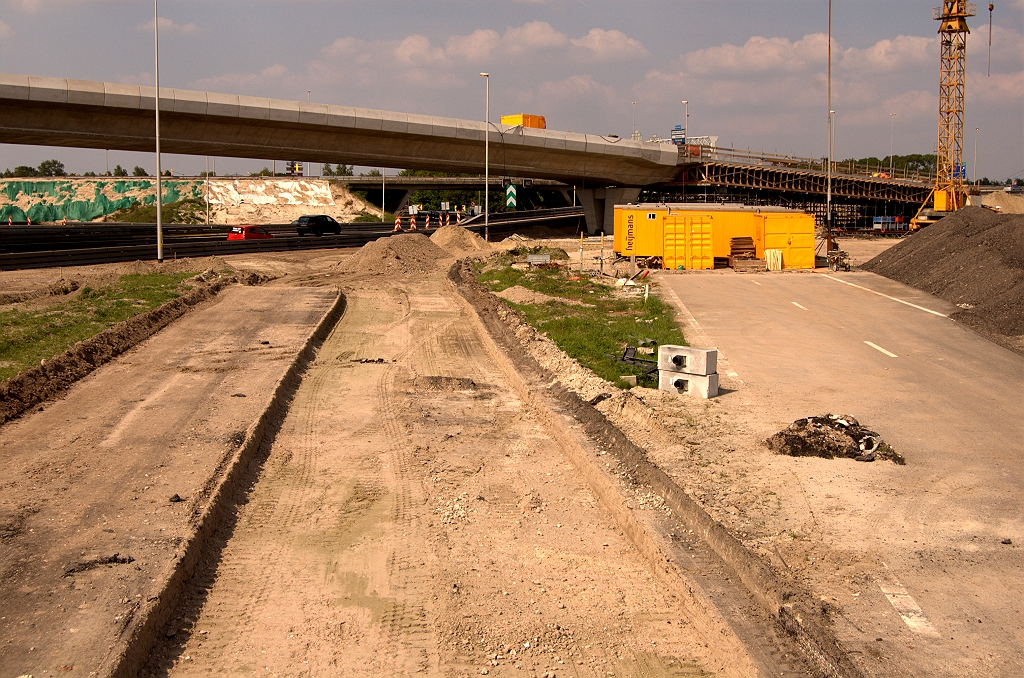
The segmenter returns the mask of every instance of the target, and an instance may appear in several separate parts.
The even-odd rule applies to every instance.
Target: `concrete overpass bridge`
[[[611,231],[611,204],[635,201],[643,189],[652,195],[677,190],[688,196],[694,188],[704,188],[704,199],[736,195],[739,189],[787,199],[794,196],[817,198],[822,192],[821,170],[771,159],[742,163],[740,158],[704,157],[705,148],[694,157],[691,148],[582,133],[503,126],[486,122],[324,104],[168,88],[160,88],[161,146],[166,153],[338,163],[483,174],[485,139],[489,139],[491,171],[494,175],[552,180],[574,188],[586,214],[588,229]],[[153,152],[155,144],[154,119],[156,89],[142,86],[0,73],[0,143]],[[898,194],[905,180],[849,176],[850,193],[868,193],[879,188]],[[909,207],[910,194],[901,199]]]

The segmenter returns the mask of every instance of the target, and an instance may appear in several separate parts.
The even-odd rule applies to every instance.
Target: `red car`
[[[275,236],[263,227],[255,226],[233,226],[230,231],[227,240],[243,240],[266,239],[272,238]]]

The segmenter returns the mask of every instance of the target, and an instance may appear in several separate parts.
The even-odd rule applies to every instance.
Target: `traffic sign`
[[[516,186],[513,184],[509,184],[506,189],[506,203],[507,207],[515,208],[517,204]]]

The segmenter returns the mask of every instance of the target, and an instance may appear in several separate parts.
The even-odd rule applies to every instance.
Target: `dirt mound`
[[[479,251],[483,250],[487,251],[491,249],[490,245],[478,235],[458,225],[448,225],[437,230],[430,236],[430,240],[438,246],[454,254],[462,254],[466,252]]]
[[[1024,214],[1024,195],[1020,194],[1011,194],[1004,191],[997,191],[984,196],[983,203],[986,207],[998,207],[1001,214]]]
[[[918,232],[864,264],[862,268],[926,291],[959,306],[962,310],[953,314],[953,318],[988,334],[1005,338],[1018,350],[1024,349],[1024,216],[996,214],[983,208],[966,208]]]
[[[363,246],[356,254],[340,265],[344,272],[369,275],[417,274],[427,273],[436,269],[439,261],[450,258],[450,254],[432,242],[424,235],[416,233],[406,233],[378,239]]]
[[[478,387],[472,379],[466,378],[443,376],[419,376],[414,379],[413,388],[414,391],[461,391],[474,390]]]
[[[848,458],[869,463],[877,459],[890,460],[901,465],[905,464],[904,458],[883,441],[878,433],[862,427],[856,419],[848,415],[827,415],[799,419],[786,429],[768,438],[765,443],[775,453],[798,457]]]

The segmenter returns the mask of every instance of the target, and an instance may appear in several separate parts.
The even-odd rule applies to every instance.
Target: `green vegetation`
[[[630,388],[619,376],[637,375],[639,385],[657,388],[657,376],[647,377],[643,369],[616,361],[627,345],[636,346],[648,340],[661,344],[685,345],[684,337],[669,307],[653,294],[645,301],[642,293],[626,291],[589,278],[575,279],[573,271],[562,268],[519,270],[510,267],[514,261],[525,260],[527,253],[550,253],[553,261],[568,259],[564,251],[547,248],[520,248],[490,262],[476,264],[477,279],[494,292],[518,285],[557,299],[538,304],[510,304],[524,316],[526,322],[547,336],[567,354],[605,379],[622,388]],[[650,356],[653,366],[657,356]]]
[[[64,164],[54,158],[49,160],[45,160],[36,168],[28,166],[19,166],[12,170],[8,169],[4,171],[2,177],[7,178],[51,177],[58,177],[67,176]]]
[[[190,198],[169,203],[163,205],[161,214],[163,223],[170,224],[206,224],[206,203],[202,200]],[[139,223],[156,223],[156,209],[154,204],[144,204],[136,203],[133,207],[118,210],[107,216],[107,221],[116,222]]]
[[[0,311],[0,380],[5,380],[29,368],[64,352],[78,342],[89,338],[116,323],[150,310],[178,296],[180,282],[195,273],[153,274],[123,275],[115,285],[98,289],[84,287],[70,298],[43,309]]]
[[[364,211],[358,214],[353,220],[354,223],[375,222],[381,223],[382,221],[381,216]],[[396,215],[385,212],[383,223],[389,224],[393,224]]]

